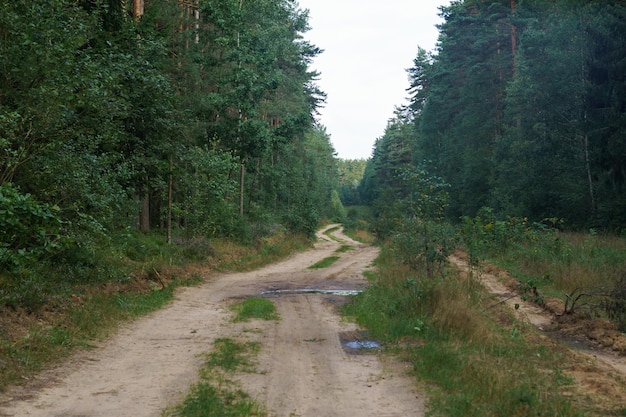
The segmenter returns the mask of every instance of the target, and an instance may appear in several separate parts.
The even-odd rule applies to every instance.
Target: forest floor
[[[363,274],[377,256],[378,248],[359,244],[338,231],[328,235],[322,230],[313,249],[254,272],[221,274],[200,270],[205,282],[197,287],[180,288],[170,306],[123,327],[114,336],[92,349],[79,352],[61,366],[45,371],[28,383],[0,394],[0,416],[75,417],[157,417],[168,407],[181,401],[191,386],[198,381],[204,353],[211,350],[216,339],[227,337],[242,341],[260,341],[261,349],[255,367],[257,372],[235,375],[242,389],[267,408],[270,416],[330,417],[351,415],[385,417],[424,416],[424,398],[402,364],[371,354],[356,354],[343,348],[342,342],[360,334],[356,326],[341,319],[337,308],[346,297],[335,293],[298,292],[293,290],[356,290],[364,288],[367,282]],[[275,302],[280,320],[232,323],[230,307],[234,302],[264,293]],[[331,267],[319,269],[308,268],[328,256],[341,256]],[[342,245],[350,245],[352,250],[336,252]]]
[[[368,284],[363,274],[372,264],[378,253],[378,248],[353,241],[339,230],[326,234],[330,226],[318,234],[318,240],[313,249],[253,272],[224,274],[202,269],[195,271],[203,276],[205,282],[199,286],[178,288],[174,302],[165,308],[124,326],[111,337],[91,349],[79,351],[62,365],[45,371],[26,383],[0,394],[0,416],[30,417],[158,417],[166,409],[182,400],[192,385],[198,381],[205,353],[212,350],[214,341],[219,338],[259,342],[261,347],[253,372],[234,375],[240,387],[268,410],[268,417],[324,417],[349,415],[387,417],[424,416],[426,395],[418,389],[414,378],[409,376],[405,365],[386,355],[367,354],[344,348],[341,343],[361,336],[360,329],[340,317],[338,307],[346,300],[341,291],[360,290]],[[612,410],[620,406],[626,409],[626,338],[606,325],[559,315],[558,300],[549,299],[543,308],[525,301],[516,294],[516,282],[506,272],[490,265],[471,272],[494,296],[494,303],[507,303],[521,320],[535,327],[542,343],[567,346],[565,371],[575,382],[574,398],[579,392]],[[279,321],[232,322],[230,306],[250,296],[264,296],[274,301],[280,316]],[[451,263],[467,274],[471,269],[462,253],[451,256]],[[328,268],[309,269],[312,264],[331,256],[340,256],[339,260]],[[352,246],[352,250],[338,251],[344,245]]]

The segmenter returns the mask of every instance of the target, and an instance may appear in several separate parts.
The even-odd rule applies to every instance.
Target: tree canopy
[[[378,142],[361,188],[370,199],[383,198],[386,189],[398,189],[404,168],[425,169],[424,173],[441,179],[450,185],[447,216],[453,220],[463,216],[475,216],[482,207],[491,207],[498,217],[519,216],[539,221],[548,218],[558,218],[571,227],[591,227],[621,230],[626,226],[625,123],[626,4],[622,2],[592,1],[530,1],[458,0],[441,9],[442,22],[436,51],[429,52],[419,48],[412,68],[408,69],[410,102],[405,117],[392,122]]]
[[[0,241],[0,270],[10,271],[44,253],[37,246],[61,253],[84,247],[114,231],[138,227],[143,230],[173,228],[179,235],[228,236],[250,239],[280,223],[310,235],[321,217],[333,217],[332,204],[337,175],[334,154],[328,135],[316,125],[315,116],[325,97],[316,85],[317,74],[308,67],[320,49],[303,39],[308,27],[308,14],[292,0],[248,0],[169,2],[151,2],[108,0],[52,0],[36,1],[0,1],[0,211],[4,227]]]

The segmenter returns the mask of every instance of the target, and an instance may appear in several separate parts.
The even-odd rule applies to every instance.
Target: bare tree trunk
[[[150,198],[149,193],[146,186],[143,191],[140,197],[141,199],[141,208],[139,222],[139,227],[140,231],[144,232],[148,232],[150,229]]]
[[[133,17],[136,21],[140,20],[142,16],[144,13],[144,0],[133,0],[132,2],[133,8],[133,12],[132,10]]]
[[[591,165],[589,155],[589,143],[588,136],[584,134],[583,139],[583,143],[585,163],[588,184],[588,188],[590,200],[591,217],[595,218],[597,210],[596,206],[594,186],[593,183],[593,179],[591,171]]]
[[[170,154],[169,163],[168,193],[167,212],[167,226],[166,224],[167,232],[167,243],[170,244],[172,243],[172,210],[173,188],[173,154]]]
[[[515,24],[511,23],[510,27],[511,35],[511,44],[512,62],[513,80],[517,79],[517,70],[518,72],[517,63],[517,32]],[[511,15],[512,19],[515,15],[516,7],[516,0],[511,0]]]
[[[245,170],[245,164],[243,160],[242,161],[240,167],[240,182],[239,209],[239,213],[242,217],[244,213],[244,192]]]

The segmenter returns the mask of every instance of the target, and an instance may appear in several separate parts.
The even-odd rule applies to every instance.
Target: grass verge
[[[525,219],[510,219],[503,221],[480,217],[465,220],[463,234],[464,245],[475,265],[484,259],[496,264],[509,271],[521,284],[521,289],[527,292],[526,296],[538,304],[545,304],[545,296],[562,301],[556,314],[575,315],[611,320],[622,332],[626,332],[626,239],[614,236],[598,234],[594,232],[586,233],[563,232],[540,224],[528,224]],[[549,308],[557,308],[556,303]]]
[[[212,244],[215,251],[214,259],[216,260],[215,268],[219,270],[229,270],[241,272],[254,270],[265,265],[281,260],[296,252],[304,250],[310,247],[311,242],[306,236],[302,235],[278,234],[262,240],[255,245],[247,245],[230,240],[222,239],[215,240]]]
[[[377,262],[378,271],[369,288],[344,306],[344,313],[369,329],[374,338],[387,342],[393,351],[409,362],[416,377],[427,385],[429,412],[430,416],[550,416],[577,417],[585,415],[585,407],[570,400],[575,388],[564,370],[565,354],[560,346],[539,338],[535,331],[519,321],[503,306],[487,309],[493,302],[490,297],[473,277],[456,275],[449,271],[443,279],[428,279],[421,273],[401,264],[384,248]]]

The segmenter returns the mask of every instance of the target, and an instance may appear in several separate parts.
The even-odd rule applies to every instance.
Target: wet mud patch
[[[372,339],[367,331],[347,331],[339,334],[340,343],[345,352],[352,355],[367,354],[373,354],[379,352],[382,347],[381,343]]]

